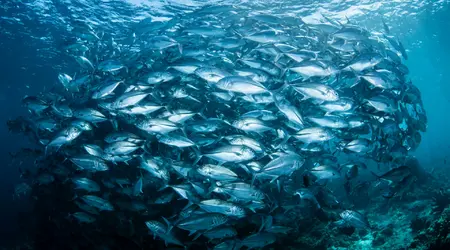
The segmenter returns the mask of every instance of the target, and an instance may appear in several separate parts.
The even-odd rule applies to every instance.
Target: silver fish
[[[91,195],[85,195],[80,198],[85,202],[85,203],[102,211],[114,211],[114,208],[110,202],[104,199],[97,196]]]
[[[219,162],[232,162],[236,163],[241,162],[252,160],[256,155],[256,153],[250,148],[246,146],[240,145],[230,145],[226,146],[223,146],[215,149],[204,154],[205,157],[215,160]]]
[[[304,99],[312,98],[325,101],[335,101],[339,100],[339,94],[332,88],[326,85],[314,83],[305,83],[307,84],[303,84],[291,85],[294,89],[295,90],[304,96]]]
[[[94,181],[84,177],[79,177],[81,178],[72,178],[72,182],[76,185],[76,189],[83,189],[89,192],[96,192],[100,191],[100,186]]]
[[[292,136],[294,137],[298,140],[307,144],[312,143],[319,143],[328,141],[336,137],[328,130],[324,128],[320,127],[312,127],[310,128],[306,128],[299,131],[295,134]]]
[[[197,172],[201,175],[213,180],[222,181],[234,181],[238,179],[238,177],[236,173],[229,169],[228,168],[216,165],[207,164],[197,168]]]
[[[82,155],[80,156],[72,157],[71,156],[70,161],[76,165],[79,169],[93,172],[100,171],[105,171],[109,170],[109,168],[107,164],[100,158],[90,155]]]
[[[229,216],[240,218],[242,218],[246,216],[246,214],[245,210],[241,207],[232,203],[217,199],[212,199],[208,200],[204,200],[199,203],[200,208],[208,212],[213,213],[220,213]]]
[[[263,86],[263,85],[248,78],[243,77],[239,76],[228,76],[230,77],[225,77],[223,78],[215,84],[219,89],[243,94],[248,95],[265,93],[269,91]]]

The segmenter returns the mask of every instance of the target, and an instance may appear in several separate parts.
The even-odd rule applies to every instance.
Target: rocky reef
[[[390,249],[394,250],[413,249],[450,249],[450,192],[441,190],[431,192],[427,189],[415,189],[414,191],[389,200],[380,200],[376,206],[369,206],[364,211],[371,225],[370,229],[340,228],[336,227],[331,223],[312,223],[313,226],[307,229],[307,235],[296,239],[294,245],[291,249],[330,249],[337,250],[350,249],[354,250],[375,249]]]

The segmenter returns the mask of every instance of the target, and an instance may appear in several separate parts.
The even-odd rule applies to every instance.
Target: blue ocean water
[[[3,0],[0,7],[0,89],[0,123],[2,127],[0,134],[1,139],[0,158],[2,165],[0,169],[0,223],[0,245],[14,242],[21,230],[17,223],[22,213],[27,211],[27,201],[12,199],[14,186],[20,182],[18,162],[11,163],[9,153],[31,145],[23,136],[9,133],[6,124],[7,120],[27,113],[20,103],[23,96],[45,91],[58,84],[57,77],[61,70],[67,68],[70,58],[62,52],[61,47],[66,37],[69,37],[68,23],[89,18],[94,26],[102,26],[109,31],[118,27],[124,29],[147,17],[164,20],[174,18],[172,12],[185,9],[196,8],[205,4],[220,4],[220,1],[127,1],[37,0],[7,1]],[[253,3],[238,2],[235,4],[248,4],[256,8],[281,8],[301,16],[306,20],[317,18],[320,12],[344,21],[348,18],[353,23],[372,29],[382,30],[381,16],[391,28],[391,33],[396,35],[403,43],[410,57],[405,63],[410,71],[409,77],[420,90],[428,119],[427,131],[422,136],[422,141],[418,149],[413,153],[427,170],[449,176],[450,136],[450,37],[449,32],[450,18],[450,3],[446,1],[400,1],[306,1],[300,4],[284,1],[248,1]]]

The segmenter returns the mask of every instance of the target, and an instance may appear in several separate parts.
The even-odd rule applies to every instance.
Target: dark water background
[[[20,148],[30,146],[29,142],[22,136],[8,133],[5,121],[25,113],[25,109],[21,107],[21,99],[24,95],[36,93],[56,84],[58,71],[51,66],[62,64],[64,58],[50,56],[44,60],[40,55],[39,50],[47,48],[29,37],[30,32],[37,37],[46,33],[58,33],[58,28],[51,25],[43,26],[39,22],[33,23],[33,16],[25,25],[13,24],[0,18],[1,31],[0,37],[0,154],[0,243],[13,242],[20,231],[17,222],[23,212],[27,211],[28,207],[25,200],[12,200],[13,186],[20,181],[17,165],[11,165],[9,153],[16,151]],[[409,59],[406,63],[410,70],[410,79],[419,87],[428,117],[428,130],[423,136],[422,144],[415,153],[424,167],[430,170],[434,168],[446,168],[449,175],[450,151],[450,7],[446,4],[437,11],[429,5],[412,19],[409,15],[393,28],[393,33],[402,33],[401,39],[408,50]],[[11,10],[1,9],[0,17],[7,17],[12,15]],[[24,25],[30,29],[28,34],[22,34]],[[7,29],[11,34],[4,34]]]

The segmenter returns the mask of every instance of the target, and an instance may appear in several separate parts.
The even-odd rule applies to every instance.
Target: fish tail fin
[[[287,67],[284,68],[283,67],[280,73],[280,78],[284,77],[286,74],[286,72],[290,69]]]
[[[206,192],[206,196],[212,195],[210,194],[213,193],[216,188],[219,187],[220,184],[219,182],[215,182],[211,182],[211,184],[209,188],[207,194]],[[219,185],[217,184],[218,183],[219,183]]]
[[[69,212],[70,213],[66,213],[68,214],[64,217],[68,220],[71,221],[73,220],[73,214]]]
[[[264,219],[264,223],[260,226],[263,226],[263,229],[267,229],[266,230],[270,228],[271,226],[272,228],[273,222],[273,217],[270,215],[269,215]]]
[[[149,144],[151,144],[151,141],[146,141],[142,147],[141,147],[143,151],[147,154],[151,155],[151,153],[148,149]],[[142,154],[141,157],[142,159]]]
[[[335,150],[330,154],[334,156],[338,153],[344,149],[343,146],[338,144],[335,149]]]
[[[208,196],[212,194],[210,193],[212,193],[214,189],[213,185],[212,184],[205,196]]]
[[[193,164],[194,166],[198,164],[197,163],[201,160],[203,156],[200,151],[201,150],[197,150],[199,149],[192,147],[194,148],[192,148],[196,156],[196,158]]]
[[[283,139],[278,145],[272,147],[275,149],[279,149],[285,147],[283,146],[287,144],[287,143],[291,137],[288,133],[284,128],[281,128],[282,132],[286,135],[285,136]]]
[[[285,90],[285,89],[289,87],[289,85],[287,81],[283,81],[285,82],[278,88],[270,91],[270,94],[275,98],[273,99],[277,99],[276,96],[278,94]],[[282,74],[284,74],[283,72]]]
[[[181,43],[178,43],[177,46],[178,46],[178,50],[181,56],[183,53],[183,47]]]
[[[243,240],[236,239],[231,249],[232,250],[236,250],[241,249],[244,245],[242,241]]]
[[[348,17],[349,16],[345,15],[346,21],[347,19],[347,24],[351,24],[351,22]]]
[[[73,201],[77,199],[78,197],[77,193],[76,195],[75,193],[74,197],[72,197],[71,201]]]
[[[190,96],[188,96],[188,100],[189,99],[195,102],[200,103],[202,102],[194,97]]]
[[[248,167],[244,164],[238,164],[238,166],[244,170],[247,174],[251,174],[251,172]]]
[[[381,21],[382,21],[384,30],[386,34],[389,34],[390,32],[389,27],[385,22],[384,18],[382,16]]]
[[[384,179],[380,176],[376,174],[372,171],[368,171],[378,180],[376,181],[385,180],[387,179]]]
[[[206,120],[207,118],[208,120],[207,116],[204,115],[204,111],[206,110],[207,106],[208,105],[204,105],[197,114],[198,115],[204,119]]]
[[[164,186],[157,190],[159,192],[163,190],[165,190],[165,189],[170,187],[170,185],[166,184]]]
[[[48,149],[49,145],[48,144],[45,148],[45,152],[44,152],[47,157],[48,155]]]
[[[219,136],[211,145],[217,144],[219,142],[223,139],[224,139],[224,136]]]
[[[162,218],[167,225],[167,227],[166,234],[170,233],[174,226],[174,225],[163,216],[162,217]]]
[[[274,59],[274,61],[276,64],[279,60],[284,54],[285,53],[278,53]]]
[[[117,131],[119,131],[119,127],[118,123],[116,119],[110,119],[110,121],[114,130]]]
[[[355,82],[351,87],[355,86],[361,82],[361,75],[351,67],[349,67],[350,71],[355,75]]]
[[[270,182],[271,183],[272,183],[279,180],[279,176],[276,176],[272,178]],[[277,181],[277,189],[280,191],[281,188],[279,183]]]
[[[258,175],[258,173],[254,172],[252,177],[251,186],[254,186],[255,181]]]
[[[230,28],[230,31],[236,35],[241,39],[245,38],[244,37],[243,34],[240,33],[240,32],[233,28]]]
[[[261,224],[257,232],[259,233],[262,232],[265,227],[266,221],[266,220],[263,216]]]
[[[202,234],[203,233],[200,232],[196,233],[194,239],[193,237],[193,241],[197,240]]]
[[[197,233],[197,230],[191,230],[190,232],[189,230],[189,235],[187,236],[189,236],[193,235]],[[202,234],[200,233],[199,233],[200,235]]]
[[[188,203],[182,210],[184,210],[192,206],[193,204],[194,206],[194,203],[190,201]]]

